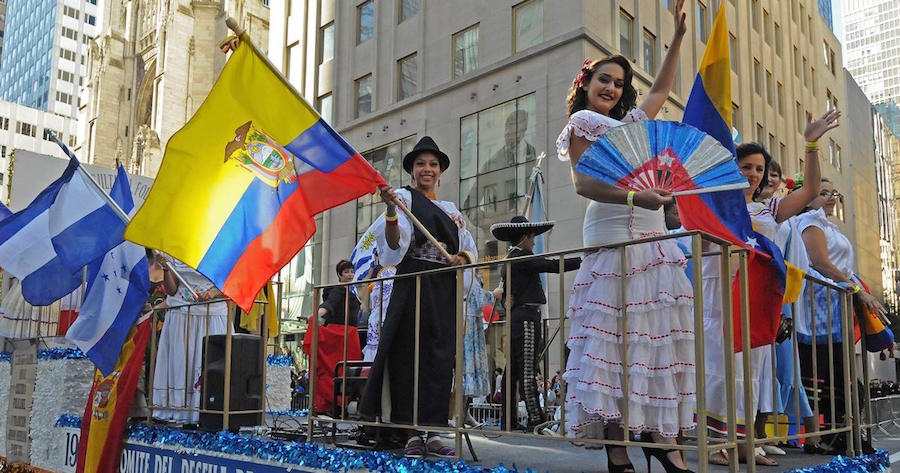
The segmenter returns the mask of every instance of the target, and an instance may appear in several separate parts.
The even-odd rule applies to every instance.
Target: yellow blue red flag
[[[204,102],[187,124],[169,139],[158,176],[146,200],[125,231],[125,238],[138,244],[163,250],[207,276],[224,294],[247,311],[265,283],[295,255],[316,231],[314,215],[372,192],[385,183],[381,176],[298,95],[252,44],[245,34],[230,44],[234,51]]]
[[[80,473],[84,472],[111,473],[119,470],[119,463],[124,441],[124,431],[130,410],[134,400],[136,387],[142,370],[146,347],[150,332],[151,320],[150,316],[143,316],[131,329],[114,368],[108,376],[103,376],[99,370],[95,370],[94,379],[83,417],[79,441],[76,471]]]
[[[773,343],[779,322],[786,287],[787,269],[780,249],[770,240],[753,229],[743,190],[731,190],[698,195],[679,196],[677,202],[682,223],[687,230],[698,229],[727,240],[751,251],[748,268],[751,328],[750,335],[751,348]],[[735,148],[731,131],[731,72],[727,22],[723,3],[720,8],[713,26],[702,61],[684,112],[683,122],[694,126],[717,139],[727,148],[734,152]],[[734,344],[736,353],[742,350],[739,286],[736,278],[733,283]]]

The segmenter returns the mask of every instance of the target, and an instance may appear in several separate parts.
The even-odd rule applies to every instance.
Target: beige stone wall
[[[218,48],[218,42],[230,34],[225,25],[225,17],[234,17],[247,29],[254,42],[265,51],[268,46],[268,9],[261,0],[174,0],[124,0],[120,2],[106,2],[107,26],[98,38],[89,74],[91,78],[83,94],[84,105],[80,115],[84,124],[79,141],[82,145],[79,151],[92,162],[102,165],[112,165],[117,153],[127,160],[130,170],[155,177],[167,139],[186,123],[206,97],[227,60]]]

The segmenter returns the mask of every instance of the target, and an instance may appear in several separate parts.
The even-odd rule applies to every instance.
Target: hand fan
[[[711,136],[689,125],[667,121],[648,120],[612,128],[590,146],[582,155],[577,165],[578,171],[620,188],[639,191],[656,188],[669,191],[676,195],[694,194],[745,188],[749,185],[739,168],[732,152]]]

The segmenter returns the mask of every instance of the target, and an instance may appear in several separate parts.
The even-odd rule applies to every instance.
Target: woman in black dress
[[[415,341],[419,339],[418,425],[447,426],[452,378],[455,360],[456,294],[456,272],[444,272],[421,277],[420,332],[415,334],[416,292],[416,278],[402,278],[395,280],[377,351],[360,406],[362,417],[404,424],[413,424]],[[439,185],[441,173],[449,166],[449,157],[440,150],[429,136],[421,139],[403,161],[404,169],[413,177],[413,185],[396,190],[389,187],[381,189],[381,196],[387,206],[383,219],[383,231],[377,231],[377,243],[380,262],[385,265],[396,265],[398,275],[465,264],[476,261],[477,253],[474,239],[466,228],[465,220],[453,202],[436,200],[435,190]],[[406,456],[421,458],[427,454],[440,457],[455,457],[455,451],[442,443],[436,434],[423,441],[419,432],[410,429],[405,451]],[[451,255],[450,261],[395,207],[401,200]]]

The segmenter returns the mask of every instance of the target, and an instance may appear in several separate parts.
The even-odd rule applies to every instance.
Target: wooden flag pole
[[[402,201],[398,199],[396,202],[397,207],[409,218],[418,230],[433,244],[448,261],[452,261],[452,257],[444,247],[424,226],[412,213]],[[469,263],[474,263],[474,261],[469,261]]]

